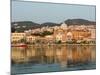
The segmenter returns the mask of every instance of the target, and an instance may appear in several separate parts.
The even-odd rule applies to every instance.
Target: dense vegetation
[[[44,36],[53,34],[53,32],[47,31],[43,31],[45,32],[37,33],[32,34],[32,35],[44,37]]]

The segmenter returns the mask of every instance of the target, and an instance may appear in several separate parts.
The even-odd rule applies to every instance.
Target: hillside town
[[[34,44],[56,44],[61,43],[76,44],[81,44],[79,43],[88,44],[95,44],[96,34],[96,30],[95,25],[72,25],[68,26],[67,24],[63,23],[59,26],[55,26],[51,27],[47,26],[39,28],[26,30],[24,32],[20,32],[14,31],[16,32],[11,33],[11,43],[14,44],[19,43]]]

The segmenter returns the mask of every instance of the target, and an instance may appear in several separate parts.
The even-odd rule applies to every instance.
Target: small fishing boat
[[[20,43],[16,44],[12,44],[11,47],[26,47],[28,46],[24,43]]]

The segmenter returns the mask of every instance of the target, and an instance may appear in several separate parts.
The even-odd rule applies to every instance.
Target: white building
[[[63,23],[62,23],[60,27],[65,30],[67,29],[67,24]]]

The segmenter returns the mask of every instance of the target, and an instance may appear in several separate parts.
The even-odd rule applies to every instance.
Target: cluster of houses
[[[48,26],[40,28],[29,30],[23,31],[25,32],[19,32],[21,33],[17,32],[11,33],[11,41],[12,43],[17,42],[17,43],[20,42],[25,41],[23,42],[32,43],[45,43],[45,44],[49,43],[62,42],[62,43],[69,42],[76,42],[78,43],[83,41],[94,42],[95,42],[96,38],[96,30],[95,25],[72,25],[68,26],[67,24],[63,23],[62,22],[61,26],[57,26],[49,27]],[[36,33],[40,33],[45,31],[48,31],[53,33],[49,35],[41,36],[37,35],[37,36],[32,34]]]

